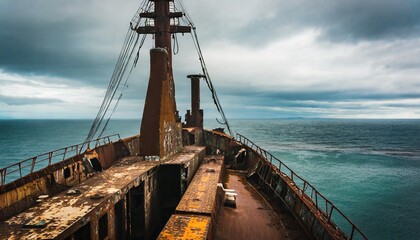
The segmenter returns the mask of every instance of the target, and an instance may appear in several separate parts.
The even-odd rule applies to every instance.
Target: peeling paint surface
[[[171,216],[164,229],[160,234],[157,239],[207,239],[210,223],[211,225],[211,217],[205,216],[180,215],[179,215],[175,214]]]
[[[176,210],[178,212],[198,213],[211,215],[213,210],[216,199],[217,189],[218,191],[217,183],[219,183],[221,177],[224,155],[218,155],[210,158],[206,158],[198,170],[193,179],[191,183],[183,196]]]
[[[0,239],[43,239],[62,238],[66,237],[66,230],[69,230],[70,234],[86,223],[86,219],[90,216],[96,215],[101,213],[117,201],[140,179],[150,170],[156,167],[159,163],[142,161],[140,157],[134,156],[124,158],[107,170],[102,172],[71,189],[81,193],[68,196],[66,191],[58,195],[44,200],[37,205],[22,213],[15,216],[4,222],[0,223]]]
[[[204,151],[205,151],[205,147],[197,146],[186,146],[184,147],[183,147],[180,153],[177,153],[173,155],[166,161],[162,164],[175,164],[179,165],[188,164],[191,160],[194,157],[198,154]]]

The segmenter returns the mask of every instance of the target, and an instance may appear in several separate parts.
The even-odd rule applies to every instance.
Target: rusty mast
[[[178,151],[182,143],[182,126],[179,119],[176,106],[174,81],[173,77],[172,66],[171,34],[180,33],[187,33],[191,32],[191,27],[175,25],[173,19],[182,17],[184,13],[171,11],[170,7],[174,0],[153,0],[154,4],[154,12],[148,12],[140,13],[140,17],[152,19],[153,24],[136,28],[136,32],[140,34],[153,34],[155,41],[155,48],[150,50],[150,76],[144,108],[140,131],[142,140],[140,148],[142,156],[157,156],[164,158],[169,155]]]

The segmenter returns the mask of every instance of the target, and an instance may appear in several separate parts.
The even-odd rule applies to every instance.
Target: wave
[[[354,154],[373,155],[377,155],[399,157],[412,160],[420,160],[420,150],[416,150],[398,149],[392,149],[386,148],[382,149],[378,148],[374,148],[370,145],[350,146],[342,146],[319,144],[313,144],[301,142],[288,142],[286,143],[272,143],[265,146],[268,150],[275,151],[288,152],[292,153],[297,151],[301,152],[303,151],[325,153],[333,153],[337,154],[341,153],[346,154]]]

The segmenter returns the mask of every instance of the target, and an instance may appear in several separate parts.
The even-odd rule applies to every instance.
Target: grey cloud
[[[87,2],[83,1],[44,1],[30,2],[19,0],[15,1],[0,1],[0,67],[13,72],[31,73],[35,74],[57,76],[82,80],[91,84],[108,78],[112,72],[113,65],[116,61],[125,32],[128,28],[131,15],[136,9],[126,12],[124,17],[120,17],[121,13],[115,10],[113,14],[106,14],[111,10],[100,6],[112,3],[108,1]],[[121,28],[113,29],[116,25]]]
[[[44,98],[24,97],[15,97],[0,95],[0,103],[4,103],[8,105],[25,105],[44,104],[50,104],[63,102],[62,100],[54,98]]]
[[[420,94],[415,92],[391,93],[366,91],[354,91],[356,90],[349,91],[311,91],[307,89],[303,89],[302,91],[285,91],[277,90],[279,91],[270,90],[272,91],[244,88],[237,87],[233,88],[229,87],[224,87],[221,92],[224,94],[239,97],[241,96],[246,97],[260,98],[262,99],[274,101],[278,100],[299,101],[308,101],[312,100],[319,101],[338,101],[371,100],[390,100],[401,99],[420,98]]]
[[[60,0],[48,1],[0,0],[0,67],[17,74],[51,76],[77,80],[87,84],[105,87],[112,73],[129,21],[140,3],[139,1],[86,1],[78,0],[68,1]],[[259,2],[255,11],[242,12],[237,6],[252,5],[251,1],[232,0],[221,4],[215,1],[193,0],[183,0],[198,28],[200,38],[203,48],[213,41],[229,41],[247,46],[251,49],[263,46],[282,37],[310,28],[320,29],[324,41],[345,41],[402,39],[420,36],[420,1],[364,0],[340,1],[326,0],[315,1],[303,0],[292,1],[278,0],[268,0]],[[237,101],[247,105],[319,108],[327,108],[329,102],[341,101],[384,100],[411,98],[420,98],[420,95],[409,89],[405,92],[392,94],[377,92],[347,91],[310,91],[306,89],[288,92],[279,90],[245,89],[239,86],[231,87],[224,84],[215,84],[223,105],[226,105],[226,112],[239,117],[246,117],[248,113],[229,106]],[[143,98],[146,91],[148,78],[148,62],[142,59],[139,67],[143,73],[133,74],[130,81],[130,87],[125,93],[124,99],[130,100]],[[185,103],[189,101],[189,86],[184,73],[175,72],[178,100]],[[395,62],[393,57],[383,63],[389,65],[390,71],[397,69],[419,70],[417,62],[408,55],[407,60]],[[20,105],[60,101],[55,99],[13,98],[0,96],[0,101],[10,105]],[[181,51],[195,51],[188,36],[179,41],[189,43],[190,50],[182,45]],[[253,113],[270,117],[272,113],[254,109]],[[237,22],[228,22],[229,14],[240,16],[235,18]],[[144,50],[141,56],[147,59],[148,51]],[[399,52],[399,48],[386,51]],[[303,112],[298,115],[307,115],[312,114]],[[203,97],[203,103],[210,100]],[[244,83],[253,79],[243,79]],[[365,56],[371,58],[378,56]]]
[[[387,104],[384,106],[395,108],[405,108],[420,109],[420,104],[412,104],[406,103],[408,104]]]
[[[414,1],[370,0],[355,0],[349,1],[327,0],[315,1],[304,0],[296,1],[277,1],[274,3],[261,2],[261,5],[266,5],[267,11],[276,9],[273,17],[265,17],[263,12],[259,12],[260,15],[250,16],[243,16],[255,19],[250,24],[234,30],[233,32],[227,32],[223,35],[234,41],[245,45],[258,46],[268,42],[272,39],[284,36],[306,28],[313,28],[321,30],[323,34],[323,39],[329,41],[348,41],[393,39],[418,37],[420,33],[420,1]]]
[[[325,24],[327,32],[330,38],[345,39],[349,40],[360,39],[400,38],[409,37],[413,35],[418,36],[420,27],[420,2],[416,1],[393,1],[375,0],[369,1],[358,0],[354,1],[335,1],[332,8],[328,9],[325,15],[327,18],[321,20],[320,23]]]
[[[16,0],[16,1],[0,1],[0,66],[10,71],[52,75],[82,80],[94,84],[109,78],[131,16],[139,5],[139,1],[130,1],[123,4],[110,1],[41,1],[31,2]],[[401,38],[420,34],[420,2],[410,1],[359,0],[349,1],[324,0],[320,1],[299,0],[291,2],[274,0],[261,2],[259,8],[250,15],[243,15],[243,19],[252,19],[248,24],[232,23],[230,28],[225,27],[224,13],[241,15],[241,11],[226,11],[222,14],[218,14],[222,7],[217,3],[200,1],[196,2],[186,1],[185,4],[196,20],[196,24],[204,42],[223,39],[254,47],[258,47],[280,36],[309,27],[320,29],[324,32],[325,39],[338,40],[377,39],[388,37]],[[203,13],[202,5],[217,11],[213,14]],[[228,7],[238,4],[246,5],[252,2],[234,1]],[[274,12],[269,16],[264,16],[265,12]]]

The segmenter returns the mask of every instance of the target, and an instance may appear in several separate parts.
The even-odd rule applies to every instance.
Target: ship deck
[[[37,205],[20,214],[17,215],[4,222],[0,223],[0,239],[61,239],[74,232],[92,218],[106,210],[112,202],[117,201],[132,187],[137,185],[141,181],[143,176],[159,164],[155,162],[143,161],[137,156],[125,158],[115,164],[109,169],[100,173],[71,189],[75,191],[71,194],[67,191],[46,199]]]
[[[249,184],[243,175],[234,172],[228,171],[226,184],[228,189],[234,189],[237,194],[236,203],[236,208],[226,206],[222,206],[217,222],[217,226],[215,235],[215,239],[288,239],[288,231],[284,226],[281,219],[273,210],[270,206],[256,190],[253,186]]]
[[[164,239],[175,239],[179,240],[184,239],[212,239],[212,224],[215,220],[215,216],[217,216],[218,208],[221,197],[221,191],[217,185],[222,179],[224,168],[224,155],[212,155],[206,157],[200,167],[197,171],[191,183],[179,203],[174,214],[170,218],[161,232],[157,239],[163,240]]]

